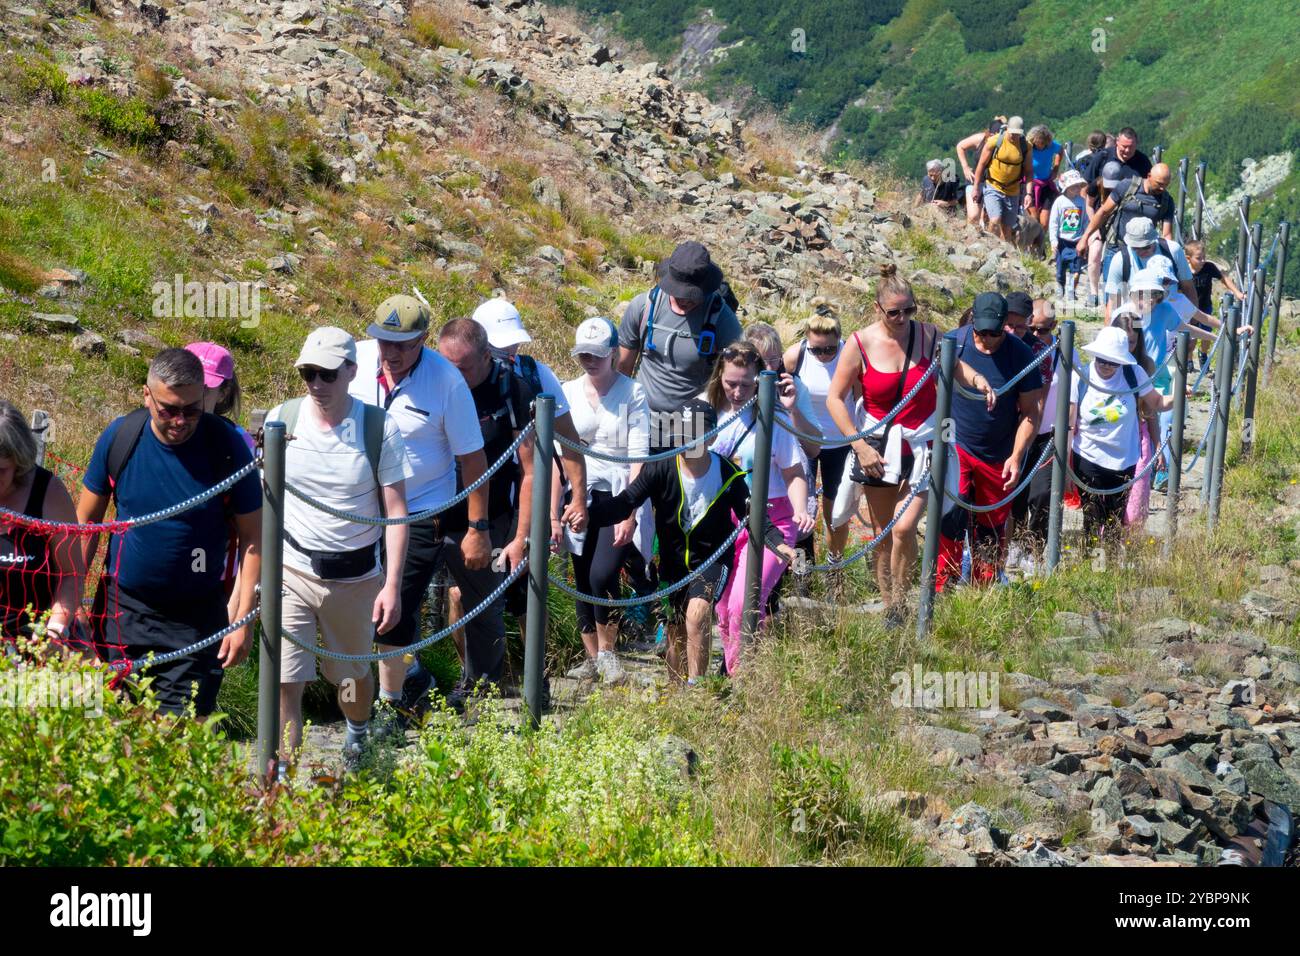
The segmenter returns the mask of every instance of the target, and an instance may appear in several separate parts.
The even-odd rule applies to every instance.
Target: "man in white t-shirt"
[[[355,341],[342,329],[323,327],[310,333],[295,363],[309,393],[271,410],[267,420],[286,422],[285,481],[313,501],[369,518],[401,518],[407,514],[405,482],[413,474],[396,420],[347,394],[357,370]],[[316,646],[318,630],[326,649],[345,654],[368,654],[375,635],[389,632],[401,617],[400,583],[407,542],[406,525],[381,526],[334,518],[293,495],[284,496],[284,568],[283,629],[303,644]],[[346,768],[356,769],[369,736],[369,719],[374,690],[369,664],[322,659],[324,677],[339,688],[338,701],[348,724],[343,750]],[[301,747],[303,690],[316,675],[315,655],[288,639],[282,643],[280,714],[293,754]],[[381,536],[385,540],[382,563],[379,548]]]
[[[385,409],[401,430],[414,475],[407,492],[410,512],[422,512],[451,499],[456,493],[458,468],[467,483],[473,483],[487,467],[475,406],[462,374],[426,342],[431,316],[429,306],[412,296],[397,294],[381,302],[367,331],[373,337],[357,344],[358,373],[348,388],[353,397]],[[492,547],[488,530],[488,492],[485,484],[468,498],[469,526],[459,541],[447,540],[440,514],[412,523],[401,586],[402,616],[380,644],[381,651],[408,646],[417,641],[423,603],[431,581],[440,568],[453,565],[479,571],[487,568]],[[434,678],[417,657],[409,662],[396,656],[379,662],[380,719],[384,736],[404,726],[408,716],[423,709]],[[459,548],[462,560],[447,563],[446,548]]]

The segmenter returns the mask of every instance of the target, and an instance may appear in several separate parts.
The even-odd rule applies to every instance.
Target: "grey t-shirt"
[[[620,348],[642,351],[640,366],[636,379],[645,392],[651,412],[671,412],[679,409],[684,402],[697,396],[706,385],[712,369],[710,356],[700,355],[698,337],[705,326],[707,301],[685,316],[677,315],[670,307],[667,294],[661,292],[656,305],[653,325],[654,351],[650,351],[643,326],[649,292],[637,295],[625,310],[618,335]],[[716,320],[712,357],[741,337],[741,326],[733,311],[724,303]]]

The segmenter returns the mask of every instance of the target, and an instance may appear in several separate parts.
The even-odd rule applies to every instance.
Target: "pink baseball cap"
[[[203,365],[205,385],[209,388],[217,388],[234,376],[233,357],[227,349],[215,343],[209,342],[198,342],[189,344],[184,348],[199,358]]]

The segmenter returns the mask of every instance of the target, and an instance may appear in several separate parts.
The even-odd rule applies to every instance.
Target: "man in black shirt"
[[[449,321],[440,332],[438,347],[440,354],[459,369],[471,391],[483,435],[485,456],[489,465],[498,460],[527,424],[534,393],[524,378],[491,356],[487,335],[482,326],[468,318]],[[479,530],[487,530],[493,547],[501,557],[486,569],[475,570],[464,567],[458,543],[445,549],[447,567],[458,585],[464,608],[476,608],[500,583],[504,572],[513,571],[523,557],[530,524],[533,449],[531,437],[520,445],[516,461],[507,462],[489,478],[488,517]],[[481,680],[494,684],[500,681],[505,654],[504,597],[465,626],[465,688],[472,688]],[[467,507],[463,502],[442,514],[441,530],[457,543],[468,527]],[[517,481],[519,488],[517,533],[511,538],[509,533],[515,509],[510,492]],[[464,487],[458,476],[457,491]]]
[[[930,204],[947,211],[955,210],[959,197],[957,184],[954,177],[944,178],[944,163],[938,159],[932,159],[927,164],[926,174],[921,183],[919,200],[920,204]]]
[[[1089,184],[1089,191],[1096,199],[1095,184],[1106,162],[1117,161],[1121,167],[1121,180],[1135,176],[1146,177],[1151,171],[1153,164],[1149,157],[1138,149],[1138,136],[1135,130],[1130,127],[1126,127],[1117,134],[1115,145],[1094,151],[1087,156],[1085,167],[1080,170]]]

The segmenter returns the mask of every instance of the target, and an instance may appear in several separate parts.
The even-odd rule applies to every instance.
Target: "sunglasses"
[[[894,320],[904,316],[909,318],[918,312],[918,307],[914,304],[909,306],[898,309],[885,309],[881,308],[881,310],[889,319]]]
[[[394,351],[402,353],[406,353],[422,347],[424,343],[423,337],[419,337],[405,342],[397,342],[386,340],[379,340],[379,347],[381,351]]]
[[[1097,365],[1109,368],[1115,368],[1120,364],[1100,358],[1096,358],[1095,361]]]
[[[318,376],[322,382],[328,384],[333,383],[338,379],[339,369],[322,369],[306,367],[299,369],[300,377],[308,384],[312,384]]]
[[[1036,327],[1030,326],[1029,330],[1039,337],[1051,336],[1054,330],[1054,327]]]
[[[997,330],[974,330],[973,334],[982,338],[1001,338],[1005,333],[1005,329],[999,329]]]
[[[166,419],[182,418],[187,419],[197,419],[203,414],[203,400],[181,406],[159,402],[149,389],[149,395],[160,416]]]
[[[721,356],[724,361],[731,361],[738,358],[741,358],[750,363],[761,365],[765,364],[760,356],[759,357],[752,347],[740,346],[730,346],[722,349]]]
[[[818,358],[824,358],[833,357],[838,351],[838,346],[811,346],[806,350]]]

